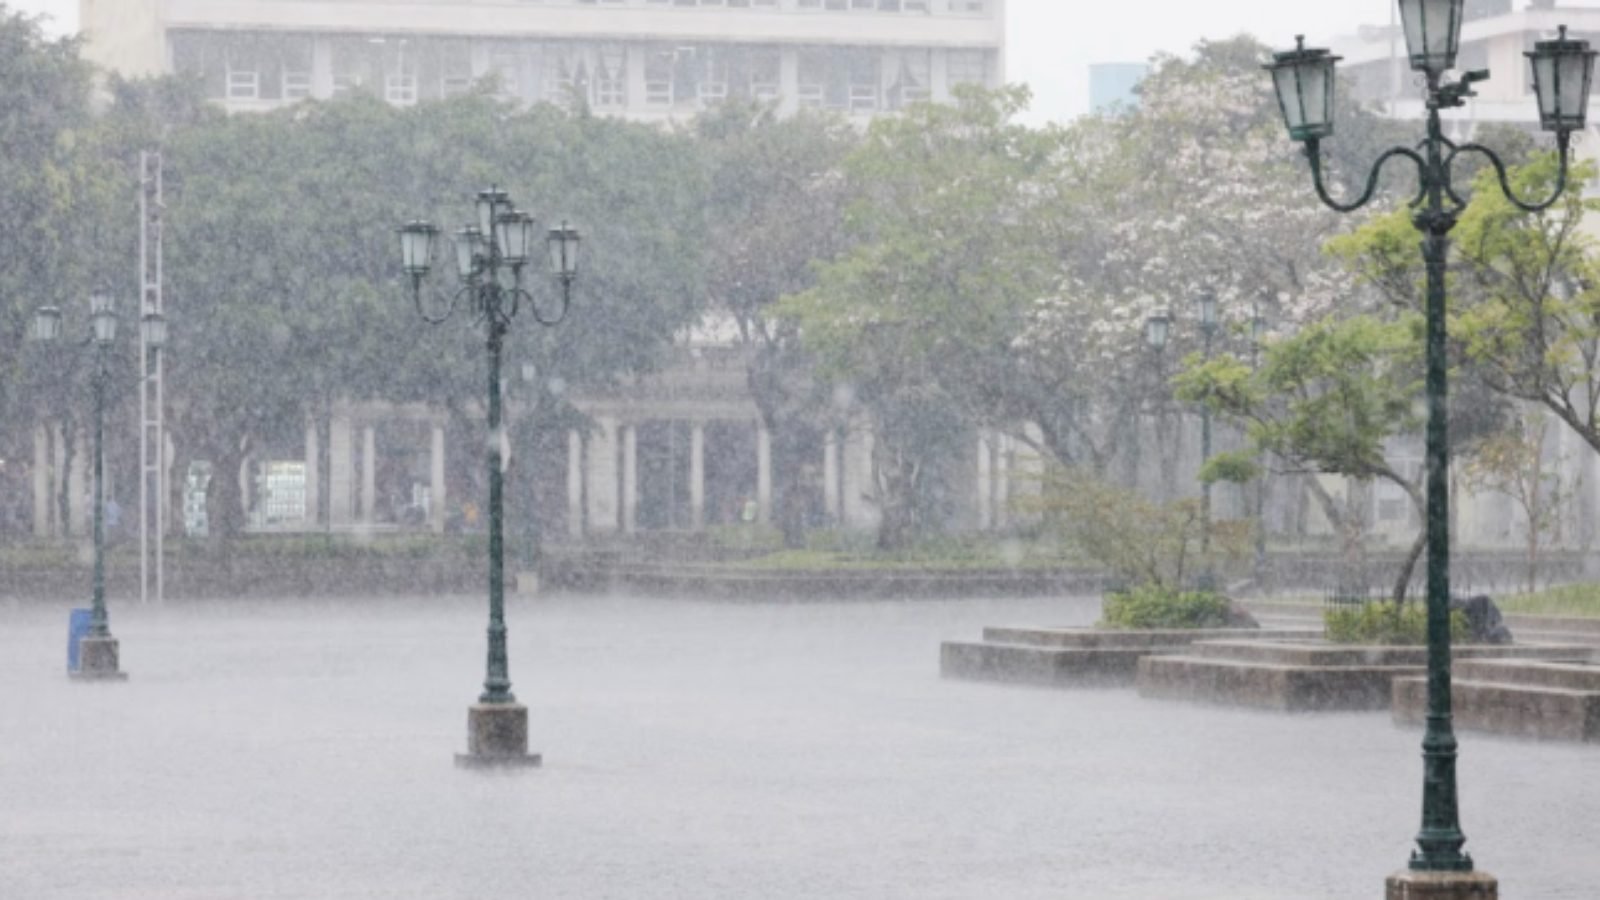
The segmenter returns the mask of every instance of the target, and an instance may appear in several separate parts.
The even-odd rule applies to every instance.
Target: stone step
[[[1391,681],[1397,677],[1423,675],[1428,651],[1423,647],[1355,647],[1308,641],[1229,641],[1197,642],[1180,653],[1148,657],[1140,662],[1135,682],[1141,696],[1191,700],[1292,712],[1330,710],[1380,710],[1391,706]],[[1473,645],[1453,648],[1456,660],[1483,658],[1544,659],[1588,658],[1590,648],[1567,645]]]
[[[986,642],[943,642],[940,654],[940,673],[947,678],[1059,686],[1106,687],[1127,687],[1133,684],[1139,658],[1157,650],[1149,647],[1133,648],[1068,648]],[[1161,648],[1161,650],[1176,651],[1182,647]]]
[[[1591,653],[1569,660],[1477,660],[1463,661],[1452,667],[1453,675],[1462,680],[1579,691],[1600,692],[1600,665],[1594,664],[1595,654]]]
[[[1419,671],[1415,666],[1359,666],[1319,667],[1274,664],[1243,660],[1178,656],[1148,656],[1139,662],[1136,683],[1141,698],[1172,699],[1290,712],[1345,710],[1380,710],[1389,706],[1392,679]]]
[[[1321,629],[1175,629],[1119,630],[1078,627],[1005,626],[984,628],[982,639],[986,642],[1044,647],[1109,648],[1143,648],[1184,646],[1196,641],[1222,639],[1313,638],[1322,636]]]
[[[1472,679],[1457,679],[1452,684],[1453,724],[1458,728],[1524,738],[1600,743],[1600,691],[1505,683]],[[1427,702],[1427,682],[1424,677],[1394,679],[1392,691],[1392,716],[1397,723],[1415,725],[1425,722]]]

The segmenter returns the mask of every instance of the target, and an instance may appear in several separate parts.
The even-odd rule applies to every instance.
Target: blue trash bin
[[[90,631],[92,620],[92,609],[86,608],[75,608],[70,611],[69,622],[68,657],[68,665],[69,671],[76,672],[80,667],[80,641]]]

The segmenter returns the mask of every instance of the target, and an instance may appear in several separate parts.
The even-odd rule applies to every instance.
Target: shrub
[[[1425,605],[1421,603],[1396,604],[1388,601],[1375,601],[1356,606],[1332,608],[1324,612],[1326,637],[1332,642],[1344,644],[1421,645],[1427,642],[1427,617]],[[1469,627],[1465,615],[1459,611],[1451,611],[1451,636],[1453,642],[1465,641]]]
[[[1151,582],[1128,590],[1108,593],[1104,599],[1102,619],[1098,627],[1125,629],[1192,629],[1225,627],[1228,620],[1229,601],[1224,597],[1208,591],[1177,591]]]

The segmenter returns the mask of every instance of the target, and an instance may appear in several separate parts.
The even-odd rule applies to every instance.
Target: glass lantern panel
[[[1569,123],[1580,126],[1585,116],[1590,86],[1589,81],[1590,57],[1586,54],[1573,54],[1559,57],[1555,67],[1558,75],[1559,96],[1557,100],[1560,116]]]
[[[1556,59],[1549,57],[1534,57],[1532,61],[1534,84],[1539,111],[1542,117],[1547,119],[1556,113]]]
[[[114,314],[107,311],[95,314],[92,318],[92,323],[95,339],[99,344],[110,344],[115,338],[117,327],[117,320]]]
[[[166,319],[158,313],[148,313],[141,320],[141,331],[144,344],[148,347],[154,349],[159,349],[165,346],[167,335]]]
[[[474,272],[475,267],[476,239],[476,233],[468,229],[457,232],[454,242],[454,246],[459,275],[463,278],[470,277]]]
[[[1297,132],[1303,127],[1305,118],[1303,107],[1299,100],[1299,90],[1295,67],[1285,66],[1273,70],[1274,83],[1287,126],[1291,132]]]
[[[59,337],[61,317],[59,309],[52,307],[44,307],[37,310],[33,326],[33,338],[38,341],[53,341]]]

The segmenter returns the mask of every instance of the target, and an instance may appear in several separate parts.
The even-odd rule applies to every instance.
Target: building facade
[[[683,120],[731,98],[770,102],[784,115],[810,109],[833,111],[860,123],[920,101],[945,101],[960,85],[995,87],[1003,83],[1005,0],[80,0],[80,20],[90,61],[128,76],[192,73],[229,112],[265,111],[306,100],[366,91],[396,105],[410,105],[488,86],[512,104],[583,104],[595,112],[648,122]],[[747,385],[748,352],[728,341],[683,339],[665,370],[603,393],[568,395],[586,423],[541,446],[507,446],[515,476],[536,495],[542,531],[576,539],[648,531],[696,531],[722,525],[769,523],[802,507],[807,524],[863,528],[875,524],[871,431],[859,416],[845,414],[794,472],[784,471]],[[479,492],[461,458],[446,459],[446,449],[473,445],[448,437],[449,424],[439,411],[350,400],[281,446],[266,447],[238,473],[253,529],[360,531],[413,527],[450,528]],[[1011,437],[976,433],[960,486],[963,525],[994,528],[1006,525],[1010,494],[1038,481],[1010,476],[1033,465]],[[35,481],[35,503],[42,506],[58,487],[43,473]],[[35,453],[48,455],[50,442],[43,436]],[[515,389],[507,413],[519,416]]]
[[[268,109],[302,100],[367,90],[399,105],[449,96],[487,80],[511,102],[585,103],[597,112],[645,120],[683,118],[731,97],[770,101],[787,113],[803,108],[832,109],[860,119],[896,110],[916,101],[945,99],[958,84],[1000,85],[1004,75],[1004,0],[347,0],[80,0],[87,58],[123,75],[193,72],[202,79],[210,96],[233,111]]]

